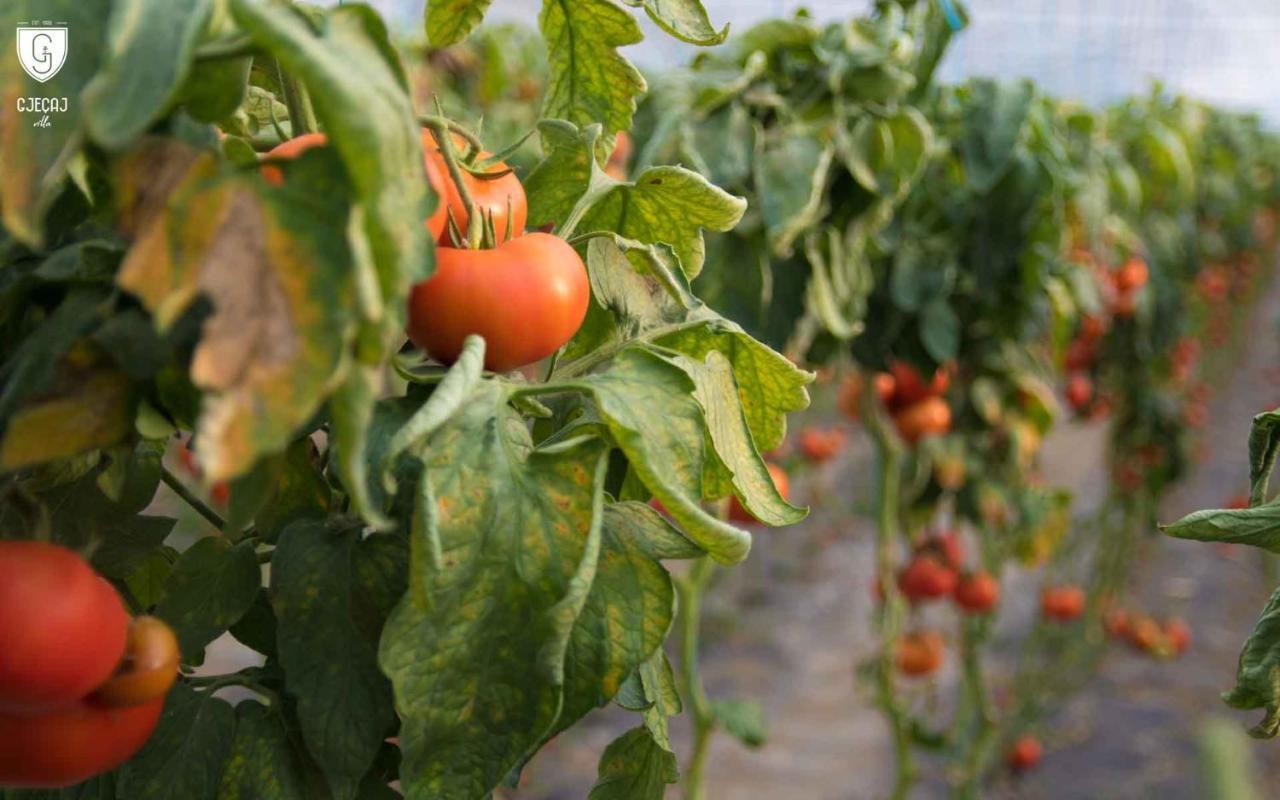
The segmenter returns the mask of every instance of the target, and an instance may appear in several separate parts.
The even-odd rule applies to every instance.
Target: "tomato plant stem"
[[[705,557],[695,562],[685,577],[675,579],[679,601],[678,620],[681,632],[681,670],[684,696],[692,711],[693,735],[693,750],[685,775],[685,800],[706,800],[705,769],[710,740],[715,728],[715,718],[699,674],[698,659],[702,594],[716,566],[709,557]]]
[[[462,202],[468,218],[465,231],[466,247],[474,249],[479,246],[483,232],[483,222],[468,188],[454,148],[451,133],[453,129],[448,121],[434,117],[423,117],[419,121],[433,133],[447,169]]]
[[[191,492],[169,469],[161,465],[161,480],[180,498],[208,522],[220,531],[225,531],[225,520]]]
[[[286,72],[277,63],[277,74],[284,96],[285,103],[289,112],[290,132],[293,137],[318,131],[319,127],[309,96],[304,85],[296,78]]]
[[[895,687],[895,652],[902,619],[902,601],[894,579],[896,567],[895,544],[898,531],[898,512],[900,481],[901,446],[889,426],[875,392],[866,392],[863,404],[864,419],[876,445],[879,471],[879,494],[877,504],[877,529],[876,552],[877,578],[882,599],[877,620],[881,641],[875,672],[876,680],[876,700],[890,727],[895,753],[895,780],[891,797],[898,800],[906,797],[915,779],[916,771],[912,750],[910,723]]]

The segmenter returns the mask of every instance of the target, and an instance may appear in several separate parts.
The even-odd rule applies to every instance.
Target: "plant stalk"
[[[225,520],[205,503],[193,494],[188,487],[167,468],[161,465],[161,481],[167,486],[180,498],[220,532],[227,533]]]
[[[698,663],[702,595],[715,566],[709,557],[703,557],[693,564],[687,576],[675,580],[678,596],[678,621],[681,632],[681,670],[684,695],[691,707],[693,728],[693,751],[685,773],[685,800],[706,800],[705,773],[710,741],[716,726],[715,718],[699,674]]]

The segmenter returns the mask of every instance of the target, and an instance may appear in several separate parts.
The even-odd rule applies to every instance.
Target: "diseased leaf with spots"
[[[1270,598],[1240,654],[1235,687],[1223,694],[1223,700],[1232,707],[1243,709],[1264,708],[1266,717],[1249,732],[1257,738],[1274,738],[1280,730],[1280,590],[1276,590]]]
[[[559,713],[564,682],[564,660],[573,626],[590,588],[599,549],[605,448],[600,440],[580,439],[542,450],[535,449],[525,425],[506,401],[506,390],[494,382],[484,382],[455,416],[434,431],[416,451],[425,468],[429,502],[418,510],[426,518],[415,526],[408,591],[383,630],[379,664],[395,685],[396,707],[401,718],[402,784],[407,798],[459,800],[487,795],[549,732]]]
[[[665,795],[667,786],[679,780],[679,772],[675,756],[657,744],[646,728],[638,727],[627,732],[610,744],[601,756],[598,768],[598,778],[589,795],[589,800],[661,800]]]
[[[702,0],[642,0],[643,7],[649,16],[662,30],[675,37],[684,41],[702,46],[720,45],[728,37],[729,27],[727,23],[718,31],[713,27]],[[631,5],[641,4],[641,0],[625,0]]]
[[[425,22],[427,38],[434,47],[447,47],[462,41],[481,21],[493,0],[428,0],[425,7]]]
[[[280,715],[256,702],[242,702],[235,707],[235,732],[230,753],[223,772],[217,796],[218,800],[305,800],[307,793],[300,766],[289,742],[287,729]]]
[[[198,692],[179,681],[169,693],[157,728],[141,751],[121,769],[118,796],[139,800],[216,800],[224,768],[231,750],[235,729],[235,713],[231,705],[207,692]]]
[[[382,533],[361,540],[361,524],[341,519],[294,522],[281,535],[272,563],[271,600],[277,623],[277,642],[287,690],[295,697],[304,741],[338,800],[356,797],[359,783],[395,723],[390,684],[377,668],[377,640],[388,608],[403,592],[408,559],[403,539]],[[391,603],[381,597],[390,592]]]
[[[164,594],[155,613],[173,628],[178,637],[183,663],[202,664],[205,646],[239,620],[253,602],[261,582],[260,570],[252,542],[247,541],[234,545],[222,536],[210,536],[199,540],[180,556],[166,582]]]

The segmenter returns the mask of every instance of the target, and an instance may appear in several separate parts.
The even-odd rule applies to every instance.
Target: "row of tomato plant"
[[[762,23],[679,73],[665,74],[639,110],[633,166],[684,162],[749,200],[742,223],[709,239],[703,295],[799,363],[840,375],[838,406],[867,429],[875,446],[879,475],[876,612],[882,647],[863,672],[890,726],[898,764],[893,796],[908,795],[924,752],[963,796],[981,796],[983,782],[996,767],[1028,768],[1040,757],[1037,730],[1056,701],[1089,676],[1110,636],[1158,657],[1175,657],[1190,644],[1190,629],[1177,615],[1126,607],[1125,584],[1167,489],[1188,473],[1206,415],[1207,383],[1233,364],[1230,347],[1274,255],[1274,216],[1280,197],[1280,145],[1256,116],[1213,108],[1160,90],[1097,111],[1050,97],[1028,83],[976,79],[952,87],[932,80],[936,66],[964,14],[935,3],[881,3],[871,16],[824,26],[804,17]],[[1109,488],[1099,510],[1072,518],[1070,493],[1052,485],[1038,469],[1039,446],[1061,413],[1056,387],[1078,421],[1107,420]],[[1042,568],[1041,620],[1022,634],[1017,670],[996,675],[989,669],[1003,577],[1025,567]],[[809,428],[792,443],[803,460],[822,462],[840,451],[843,432]],[[958,662],[953,699],[939,705],[931,680],[950,649]],[[955,635],[945,637],[927,603],[948,596],[956,601]]]

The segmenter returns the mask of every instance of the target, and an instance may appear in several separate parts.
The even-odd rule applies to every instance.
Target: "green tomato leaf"
[[[141,800],[215,800],[223,771],[231,751],[236,725],[236,715],[231,705],[207,692],[199,693],[179,681],[170,692],[156,730],[141,751],[121,769],[118,796]]]
[[[761,134],[757,134],[757,149],[754,161],[754,182],[772,253],[784,257],[791,253],[796,241],[827,215],[823,202],[835,149],[801,130],[785,130],[767,138]]]
[[[126,587],[137,604],[137,609],[141,611],[153,609],[164,596],[166,585],[178,556],[177,551],[167,546],[162,546],[147,555],[132,571],[123,578]]]
[[[11,416],[0,440],[0,469],[10,470],[69,457],[92,450],[117,444],[132,432],[133,413],[132,389],[128,378],[121,373],[108,369],[75,376],[74,382],[65,381],[55,392],[32,402]]]
[[[271,659],[278,659],[277,634],[277,622],[271,605],[269,592],[265,588],[260,590],[253,603],[239,621],[228,630],[237,641]]]
[[[635,44],[644,39],[641,29],[631,15],[610,0],[545,0],[539,19],[539,27],[547,43],[550,70],[541,117],[567,120],[579,126],[601,123],[606,133],[599,143],[596,154],[600,159],[608,155],[616,132],[630,129],[637,96],[646,91],[646,84],[640,72],[616,51],[618,47]]]
[[[126,518],[117,523],[102,524],[102,543],[93,553],[91,562],[96,570],[108,578],[125,579],[144,566],[153,554],[157,552],[174,527],[176,520],[172,518],[140,515]]]
[[[646,12],[656,25],[668,34],[688,43],[704,46],[716,45],[725,41],[728,36],[730,26],[726,23],[722,29],[717,31],[712,24],[701,0],[623,0],[632,6],[643,5]]]
[[[97,72],[105,50],[102,32],[113,5],[110,0],[17,0],[5,3],[0,11],[0,30],[13,31],[20,25],[48,19],[69,30],[70,50],[58,73],[41,84],[29,77],[20,66],[17,47],[11,45],[0,51],[0,96],[7,98],[5,112],[0,120],[0,202],[4,224],[18,241],[38,247],[44,239],[44,217],[64,187],[68,167],[81,143],[73,135],[79,128],[83,108],[79,92]],[[47,113],[49,127],[38,127],[34,124],[46,116],[42,110],[16,111],[17,99],[31,97],[55,98],[66,98],[66,110]]]
[[[1034,87],[1030,81],[1005,82],[988,79],[981,79],[969,82],[970,99],[964,106],[964,133],[958,144],[970,184],[981,193],[989,192],[1005,173],[1014,154],[1015,147],[1020,138],[1034,99]]]
[[[1175,522],[1162,528],[1164,533],[1177,538],[1247,544],[1280,553],[1280,502],[1242,509],[1210,509],[1194,512]]]
[[[847,137],[843,136],[844,127],[836,125],[837,151],[851,174],[865,188],[874,194],[893,197],[905,195],[924,171],[933,147],[933,132],[928,120],[915,108],[904,106],[889,117],[862,116]]]
[[[960,342],[960,319],[945,298],[937,298],[925,306],[919,318],[919,334],[921,342],[930,356],[937,362],[942,363],[956,357]]]
[[[401,776],[406,797],[451,800],[485,796],[534,750],[554,725],[562,703],[565,655],[575,623],[590,588],[599,552],[606,450],[601,440],[580,438],[535,450],[525,423],[511,407],[501,382],[485,381],[458,414],[432,432],[417,450],[423,464],[429,502],[423,503],[413,539],[409,591],[392,613],[382,634],[379,663],[394,685],[403,757]]]
[[[198,541],[180,556],[166,582],[164,595],[156,610],[156,615],[168,622],[178,636],[183,663],[202,664],[205,647],[240,619],[254,601],[261,583],[261,575],[253,544],[248,541],[234,546],[223,536],[210,536]]]
[[[1280,409],[1256,415],[1253,420],[1248,442],[1250,466],[1250,503],[1255,506],[1264,502],[1277,456],[1280,452]]]
[[[288,692],[296,698],[303,739],[327,779],[336,800],[351,800],[394,723],[391,688],[377,666],[377,639],[389,605],[381,594],[389,591],[395,600],[403,593],[408,560],[403,539],[380,533],[361,539],[361,523],[339,519],[296,522],[284,530],[272,559],[271,600],[277,623],[277,646]]]
[[[767,739],[767,726],[760,704],[752,700],[726,699],[712,702],[712,710],[715,717],[728,733],[747,747],[756,748],[764,745]]]
[[[458,43],[465,39],[482,20],[493,0],[428,0],[425,9],[425,25],[428,41],[435,47],[447,47]]]
[[[213,8],[213,0],[121,0],[115,2],[107,25],[108,43],[103,66],[84,89],[82,98],[86,126],[90,136],[107,149],[122,149],[139,136],[161,115],[183,82],[190,68],[194,50],[202,35]]]
[[[267,489],[260,505],[252,515],[257,536],[264,541],[273,543],[286,526],[299,519],[319,518],[327,516],[332,507],[332,491],[319,466],[314,443],[308,438],[302,438],[292,443],[282,456],[271,459],[268,474],[264,481]],[[232,506],[236,501],[236,485],[232,484]]]
[[[650,506],[635,501],[605,505],[601,547],[595,580],[571,636],[565,667],[565,701],[555,731],[566,730],[592,709],[606,704],[618,693],[625,680],[661,646],[671,626],[674,609],[674,587],[661,559],[700,557],[704,552],[684,537]]]
[[[344,364],[348,332],[356,314],[350,249],[345,235],[349,214],[346,184],[328,149],[306,153],[294,166],[284,187],[270,188],[250,175],[216,179],[216,159],[172,141],[149,140],[122,161],[121,201],[137,235],[116,280],[140,298],[163,327],[170,324],[201,294],[209,299],[215,311],[207,318],[190,367],[191,382],[207,391],[197,430],[197,454],[209,481],[226,480],[246,472],[260,456],[283,450],[301,425],[310,420],[333,386]],[[158,181],[142,183],[159,172]]]
[[[598,778],[589,795],[589,800],[661,800],[665,795],[667,786],[678,781],[679,772],[675,756],[658,745],[646,728],[637,727],[624,734],[609,745],[601,756],[598,768]]]
[[[552,121],[539,125],[550,154],[531,172],[525,184],[529,197],[529,227],[534,227],[551,222],[562,225],[577,219],[573,234],[607,231],[647,244],[664,243],[673,249],[690,281],[698,275],[706,256],[702,230],[723,231],[734,228],[746,210],[746,201],[719,189],[697,173],[679,167],[667,166],[648,168],[632,182],[617,182],[604,175],[591,156],[600,130],[594,127],[579,130],[564,122]]]
[[[235,708],[235,734],[217,795],[218,800],[304,800],[308,797],[301,767],[289,741],[287,728],[281,715],[257,702],[240,702]]]
[[[1280,590],[1276,590],[1270,598],[1240,654],[1235,687],[1223,694],[1223,701],[1233,707],[1243,709],[1265,708],[1265,718],[1249,732],[1257,738],[1274,738],[1280,730]]]
[[[370,256],[381,292],[381,307],[366,309],[365,316],[384,328],[388,349],[397,343],[389,340],[402,330],[410,285],[429,276],[434,268],[433,247],[424,223],[434,205],[426,179],[421,138],[403,70],[394,55],[385,25],[374,9],[361,5],[338,7],[326,15],[320,36],[306,19],[290,7],[256,0],[229,0],[234,19],[291,74],[305,83],[317,114],[354,187],[360,213],[353,220],[351,236],[362,230]],[[345,223],[334,230],[340,234],[348,231]]]

